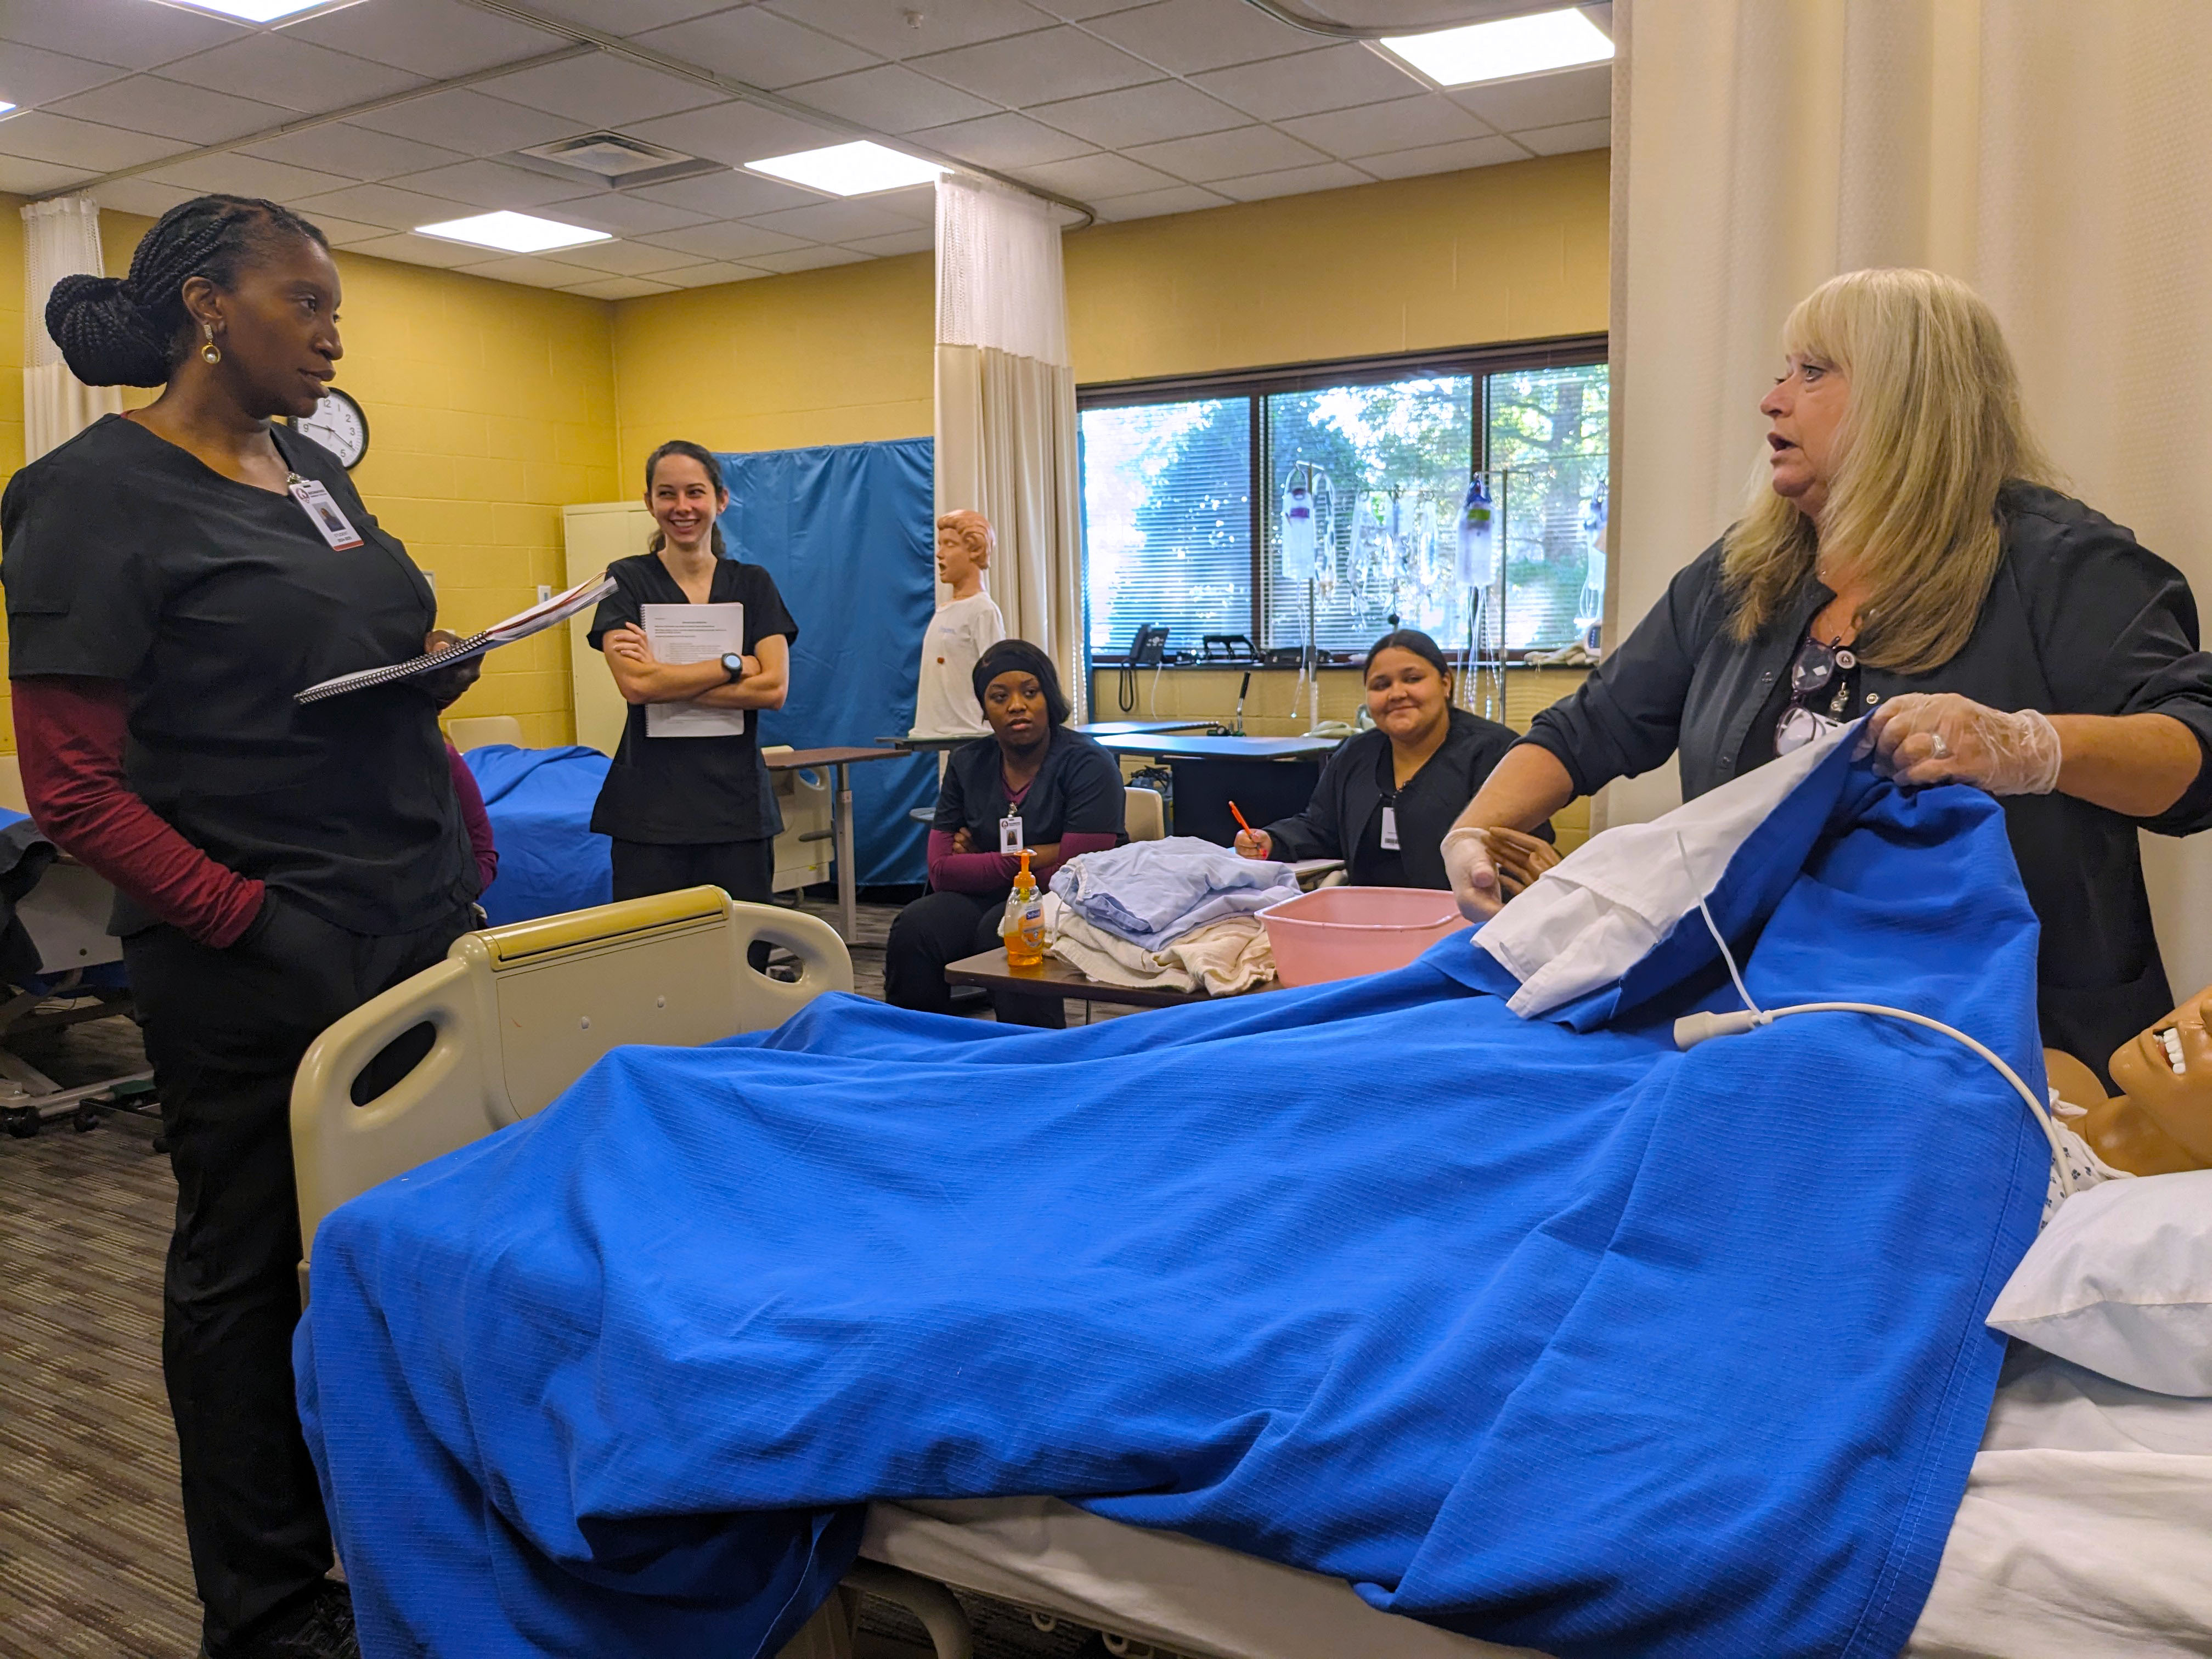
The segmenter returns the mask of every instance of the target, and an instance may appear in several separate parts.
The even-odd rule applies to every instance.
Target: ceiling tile
[[[1510,135],[1518,143],[1540,155],[1555,155],[1608,147],[1610,141],[1610,125],[1608,120],[1597,120],[1521,131]]]
[[[1084,200],[1131,195],[1140,191],[1170,187],[1180,179],[1119,155],[1098,154],[1024,170],[1024,177],[1048,189]]]
[[[1034,0],[1041,8],[1066,21],[1079,21],[1114,12],[1135,9],[1144,0]]]
[[[393,185],[493,210],[527,210],[579,193],[575,181],[561,179],[494,161],[472,160],[395,178],[390,181]]]
[[[471,204],[426,195],[381,183],[356,185],[289,204],[313,218],[319,210],[359,222],[387,226],[396,230],[410,230],[420,225],[466,216]]]
[[[427,95],[374,113],[353,118],[356,125],[434,144],[471,156],[495,155],[574,133],[575,122],[464,88]]]
[[[1369,103],[1400,99],[1423,89],[1422,83],[1358,44],[1346,44],[1196,76],[1194,82],[1207,92],[1264,120],[1276,120]]]
[[[1238,201],[1249,201],[1372,183],[1369,175],[1345,162],[1328,163],[1213,182],[1210,187]]]
[[[168,7],[150,7],[142,0],[0,0],[0,40],[137,69],[149,68],[229,40],[246,38],[251,32],[244,24]]]
[[[1228,204],[1227,198],[1194,185],[1179,185],[1170,189],[1155,191],[1093,203],[1103,221],[1119,221],[1194,211]]]
[[[235,96],[256,96],[297,112],[314,112],[349,106],[421,85],[424,77],[296,39],[284,32],[265,32],[164,66],[162,75],[168,79]]]
[[[345,252],[434,267],[451,269],[479,262],[484,250],[408,234],[390,235],[380,240],[366,240],[350,245]]]
[[[1233,131],[1139,147],[1128,152],[1131,156],[1186,180],[1199,183],[1316,163],[1330,158],[1285,134],[1261,126],[1249,126]]]
[[[507,256],[456,268],[465,274],[543,288],[558,288],[578,279],[579,268],[565,265],[536,256]]]
[[[445,165],[465,159],[458,151],[350,124],[340,123],[311,129],[250,148],[242,153],[316,169],[358,180],[374,180]]]
[[[748,262],[775,273],[787,273],[865,261],[869,257],[840,247],[814,246],[790,252],[756,256]]]
[[[626,123],[623,130],[636,137],[735,167],[757,160],[848,141],[851,134],[812,125],[759,106],[732,100],[658,118]]]
[[[172,208],[192,198],[198,192],[177,186],[158,184],[140,176],[100,187],[92,193],[102,210],[157,218]]]
[[[153,76],[138,75],[117,81],[54,104],[52,112],[204,145],[278,125],[295,116],[293,110]]]
[[[568,37],[520,24],[455,0],[374,0],[373,3],[352,5],[286,27],[283,33],[433,78],[451,77],[553,51],[570,43]]]
[[[754,279],[771,273],[757,267],[721,261],[713,261],[664,273],[658,278],[683,289],[700,288]]]
[[[1503,137],[1490,137],[1365,157],[1360,159],[1360,169],[1383,179],[1396,179],[1483,167],[1528,159],[1528,152],[1511,139]]]
[[[910,218],[886,212],[870,201],[836,201],[752,217],[750,222],[761,228],[811,241],[850,241],[864,237],[899,234],[914,228]]]
[[[917,59],[916,69],[1009,107],[1021,107],[1160,79],[1158,70],[1092,36],[1069,27],[1056,27]]]
[[[571,222],[623,235],[676,229],[700,223],[717,216],[696,212],[641,198],[632,192],[602,191],[550,204],[543,210],[550,216]]]
[[[640,44],[760,87],[775,89],[860,69],[878,60],[873,54],[754,5],[748,5],[637,36]]]
[[[313,216],[311,222],[322,231],[332,248],[342,249],[358,243],[383,239],[390,234],[384,227],[360,223],[331,215]]]
[[[725,95],[711,87],[601,52],[507,76],[484,84],[484,89],[501,99],[555,113],[595,127],[642,120],[721,100]]]
[[[83,179],[96,176],[94,173],[42,161],[0,155],[0,190],[20,195],[39,195],[64,189]]]
[[[1492,85],[1462,89],[1449,95],[1498,130],[1509,131],[1608,118],[1612,94],[1610,65],[1597,65]]]
[[[902,133],[992,113],[994,104],[900,65],[886,64],[792,88],[787,94],[793,100],[852,121],[864,123],[886,134]]]
[[[1024,0],[955,0],[955,3],[921,4],[914,0],[769,0],[769,9],[886,58],[904,59],[1050,27],[1054,18]]]
[[[121,77],[124,71],[115,64],[10,43],[0,48],[0,96],[24,109],[58,100]]]
[[[563,284],[563,291],[608,301],[629,299],[677,291],[672,284],[633,276],[617,276],[580,284]]]
[[[1346,158],[1491,136],[1485,124],[1438,94],[1428,94],[1390,102],[1283,121],[1281,129],[1328,153]]]
[[[234,153],[200,157],[146,175],[158,182],[182,186],[200,192],[218,192],[290,202],[347,185],[351,180],[314,170]]]
[[[1010,169],[1066,159],[1089,151],[1095,147],[1022,115],[1003,112],[913,133],[907,136],[944,154],[980,167]]]
[[[177,141],[40,111],[18,115],[0,123],[0,154],[107,173],[131,167],[189,148]]]
[[[1029,112],[1036,119],[1107,149],[1190,136],[1247,124],[1246,116],[1181,81],[1164,81],[1035,106]]]
[[[532,9],[544,15],[625,36],[666,26],[726,9],[732,0],[531,0]]]
[[[932,250],[934,245],[933,230],[922,228],[890,235],[864,238],[848,242],[844,246],[872,257],[885,257],[908,254]]]
[[[562,250],[557,256],[561,262],[599,271],[612,276],[635,276],[650,275],[702,262],[698,256],[637,241],[620,240]]]
[[[1163,0],[1093,20],[1089,30],[1171,73],[1188,74],[1262,58],[1302,52],[1312,46],[1316,37],[1271,19],[1245,0]]]
[[[629,196],[711,218],[735,218],[813,204],[824,199],[818,194],[756,174],[732,170],[627,191]]]
[[[696,254],[704,258],[757,263],[761,256],[793,250],[806,246],[803,240],[738,222],[708,224],[653,234],[644,239],[659,246]]]

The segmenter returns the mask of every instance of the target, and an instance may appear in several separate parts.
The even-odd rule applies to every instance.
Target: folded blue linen
[[[1299,895],[1296,881],[1286,864],[1245,859],[1227,849],[1193,837],[1170,837],[1083,855],[1061,868],[1053,878],[1052,890],[1094,927],[1153,951],[1196,928],[1233,915],[1253,913]]]

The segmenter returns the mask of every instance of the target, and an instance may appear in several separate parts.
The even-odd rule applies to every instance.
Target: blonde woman
[[[1685,796],[1694,797],[1807,741],[1830,723],[1867,716],[1879,768],[1906,783],[1968,782],[2004,799],[2010,841],[2043,930],[2040,1004],[2046,1042],[2071,1054],[2103,1055],[2174,1006],[2151,927],[2138,854],[2137,827],[2179,836],[2212,826],[2212,663],[2197,655],[2197,611],[2185,579],[2116,525],[2049,485],[2050,468],[2024,425],[2013,361],[1988,306],[1961,283],[1925,270],[1875,269],[1832,278],[1795,307],[1784,330],[1785,370],[1765,399],[1768,471],[1739,521],[1674,578],[1666,596],[1577,694],[1538,716],[1528,737],[1506,756],[1445,839],[1445,863],[1463,912],[1480,921],[1503,902],[1484,827],[1528,828],[1613,779],[1647,772],[1677,753]]]

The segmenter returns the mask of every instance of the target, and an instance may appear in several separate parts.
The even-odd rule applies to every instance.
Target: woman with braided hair
[[[185,1512],[209,1656],[358,1655],[346,1589],[331,1579],[331,1541],[295,1413],[290,1358],[301,1250],[289,1133],[290,1080],[308,1043],[341,1015],[438,959],[470,925],[477,879],[436,718],[476,668],[298,707],[292,694],[324,678],[416,655],[434,626],[433,592],[399,542],[377,526],[334,455],[274,420],[312,412],[337,361],[340,279],[320,231],[274,203],[210,195],[173,209],[146,234],[124,280],[71,276],[55,286],[46,324],[80,380],[164,388],[149,406],[103,420],[17,473],[0,500],[0,583],[5,584],[17,743],[30,811],[46,834],[117,887],[115,918],[155,1072],[179,1199],[165,1279],[164,1369],[179,1438]],[[411,1056],[386,1054],[355,1087],[364,1100]]]

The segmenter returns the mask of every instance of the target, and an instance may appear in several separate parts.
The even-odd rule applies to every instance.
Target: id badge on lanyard
[[[1011,814],[999,821],[999,852],[1005,855],[1018,855],[1024,847],[1023,818],[1019,815]]]
[[[288,492],[298,501],[332,550],[343,551],[363,546],[364,540],[337,506],[325,484],[293,474],[288,482]]]
[[[1382,809],[1379,838],[1379,846],[1382,851],[1399,851],[1401,848],[1395,805],[1386,803]]]

